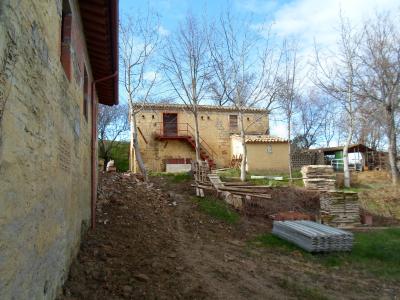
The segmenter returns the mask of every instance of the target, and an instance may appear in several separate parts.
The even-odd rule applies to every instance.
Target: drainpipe
[[[91,141],[91,230],[95,229],[96,206],[97,194],[97,103],[98,105],[95,95],[94,96],[95,90],[95,86],[97,83],[105,81],[114,78],[118,75],[118,70],[114,74],[101,78],[92,82],[91,88],[92,108],[92,116],[91,114],[92,119],[91,126],[92,124]]]

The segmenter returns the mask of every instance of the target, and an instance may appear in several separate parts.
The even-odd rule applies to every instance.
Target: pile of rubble
[[[301,167],[301,171],[303,178],[304,185],[306,189],[315,190],[326,191],[335,189],[335,182],[336,184],[335,174],[332,166],[326,165],[308,165]]]

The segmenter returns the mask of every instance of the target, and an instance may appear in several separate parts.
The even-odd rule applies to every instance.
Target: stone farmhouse
[[[191,160],[195,159],[194,118],[192,114],[185,105],[177,104],[146,104],[143,109],[138,115],[137,120],[139,142],[144,161],[149,170],[160,172],[160,171],[177,172],[190,170]],[[239,135],[238,110],[232,107],[204,105],[199,107],[199,124],[201,151],[201,158],[208,161],[210,165],[219,168],[228,167],[240,158],[243,151]],[[269,136],[269,122],[268,113],[265,109],[249,108],[243,112],[247,137],[246,141],[248,152],[247,170],[251,172],[284,171],[288,170],[288,140]],[[134,165],[136,169],[136,159]]]
[[[69,267],[79,248],[81,237],[94,222],[94,207],[96,196],[97,152],[96,116],[98,103],[113,105],[118,103],[118,0],[41,0],[27,1],[1,0],[0,5],[0,299],[55,299],[68,275]]]

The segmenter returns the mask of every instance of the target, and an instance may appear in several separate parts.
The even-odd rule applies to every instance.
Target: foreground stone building
[[[143,158],[146,165],[151,171],[161,171],[178,172],[190,169],[190,161],[195,159],[194,126],[194,118],[191,112],[187,110],[186,105],[174,104],[147,104],[138,115],[137,120],[139,142]],[[201,149],[201,158],[218,167],[230,167],[233,157],[237,157],[241,154],[236,143],[239,132],[238,110],[233,107],[227,107],[204,105],[199,107],[199,125]],[[260,160],[264,161],[256,171],[261,171],[277,169],[288,169],[287,151],[288,145],[287,141],[277,138],[269,139],[269,124],[268,113],[265,109],[249,108],[243,111],[246,134],[250,137],[265,137],[258,141],[259,148],[250,145],[252,162],[248,161],[249,172]],[[276,148],[273,155],[263,155],[270,143],[274,143]],[[252,148],[257,148],[253,156]],[[270,161],[276,161],[271,166]]]
[[[118,94],[117,70],[118,66],[118,39],[117,34],[118,12],[118,2],[105,0],[37,0],[27,1],[1,0],[0,5],[0,299],[54,299],[67,276],[70,264],[78,250],[82,235],[94,220],[93,210],[96,197],[96,108],[98,102],[110,105],[117,104]]]

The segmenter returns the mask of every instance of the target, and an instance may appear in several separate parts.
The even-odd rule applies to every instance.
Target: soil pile
[[[151,184],[145,184],[132,175],[115,173],[105,173],[101,176],[99,184],[96,229],[89,232],[82,245],[77,259],[71,267],[69,279],[64,288],[64,299],[72,298],[87,299],[152,298],[160,294],[167,298],[179,297],[178,289],[181,285],[179,272],[176,267],[180,264],[176,249],[173,220],[169,216],[168,209],[172,207],[171,199]]]

